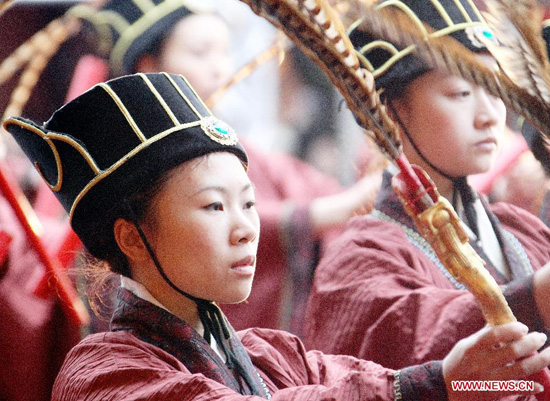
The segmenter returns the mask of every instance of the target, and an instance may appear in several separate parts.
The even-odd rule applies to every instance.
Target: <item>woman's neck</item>
[[[176,294],[176,296],[172,299],[166,299],[165,304],[170,312],[184,321],[192,327],[202,336],[204,335],[204,328],[198,314],[197,305],[195,302],[180,294]],[[174,293],[176,292],[172,290]]]
[[[134,281],[140,284],[158,304],[185,322],[192,327],[202,336],[204,333],[204,328],[199,317],[196,303],[183,295],[178,293],[163,280],[159,282],[155,280],[144,280],[140,276],[134,277]],[[142,297],[144,296],[138,294],[138,296]]]
[[[430,176],[436,185],[436,187],[441,196],[445,198],[450,202],[452,202],[453,192],[454,187],[453,183],[450,179],[440,176],[439,175],[438,180],[434,179],[432,175],[430,175]]]
[[[452,202],[453,193],[454,185],[452,180],[444,176],[437,172],[432,168],[428,165],[424,163],[417,163],[429,176],[434,183],[440,195],[447,199],[450,202]]]

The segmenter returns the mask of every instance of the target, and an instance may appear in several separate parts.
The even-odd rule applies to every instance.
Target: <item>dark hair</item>
[[[102,259],[96,258],[90,254],[86,255],[85,265],[82,269],[82,273],[86,281],[86,293],[90,307],[97,317],[103,320],[109,320],[113,310],[113,294],[118,285],[117,279],[120,275],[132,278],[130,266],[126,256],[119,247],[114,236],[114,224],[119,217],[132,222],[135,217],[140,223],[146,220],[156,195],[161,190],[177,168],[185,164],[185,162],[168,171],[155,181],[150,183],[130,198],[122,200],[113,210],[112,217],[102,224],[98,224],[98,227],[104,227],[104,223],[110,226],[110,236],[101,239],[102,245],[106,250]],[[106,229],[98,228],[97,233],[104,233]]]

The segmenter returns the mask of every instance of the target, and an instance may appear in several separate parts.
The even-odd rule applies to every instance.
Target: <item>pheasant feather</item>
[[[363,69],[361,69],[353,47],[344,31],[343,27],[334,16],[332,10],[324,0],[241,0],[249,6],[256,14],[268,20],[281,30],[321,67],[346,99],[349,107],[362,127],[366,129],[367,133],[390,159],[395,160],[402,154],[401,142],[397,128],[387,113],[376,92],[372,75]]]
[[[550,67],[546,45],[542,39],[540,22],[542,18],[541,10],[533,0],[486,0],[488,12],[484,14],[486,20],[498,37],[500,45],[494,46],[489,43],[485,44],[497,60],[504,73],[518,86],[525,89],[528,93],[539,98],[548,105],[550,105]],[[550,152],[550,140],[549,136],[543,136],[540,143]]]
[[[496,59],[503,72],[518,86],[524,89],[530,94],[539,98],[546,103],[550,105],[550,75],[548,59],[545,45],[542,38],[540,22],[542,17],[539,9],[533,0],[488,0],[486,3],[488,12],[484,14],[486,20],[496,34],[499,43],[495,45],[492,41],[484,41],[486,46]]]

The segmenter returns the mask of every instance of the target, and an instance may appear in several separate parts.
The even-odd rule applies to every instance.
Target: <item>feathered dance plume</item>
[[[80,14],[85,10],[92,15],[106,0],[94,0],[86,5],[77,5],[70,8],[60,17],[52,21],[44,28],[37,32],[20,46],[0,63],[0,86],[11,79],[15,74],[24,69],[18,84],[12,95],[10,102],[4,113],[4,117],[11,115],[20,115],[30,96],[41,74],[50,60],[67,40],[79,33],[82,27]],[[0,14],[12,1],[0,1]]]
[[[496,59],[503,72],[519,87],[524,89],[530,94],[539,98],[546,103],[550,105],[550,74],[548,58],[545,44],[542,39],[540,22],[542,21],[542,14],[536,3],[532,0],[486,0],[487,12],[483,14],[486,20],[495,33],[499,43],[495,45],[493,41],[487,40],[483,42]]]
[[[55,55],[63,43],[79,31],[80,27],[80,23],[75,19],[62,17],[49,23],[47,27],[37,33],[30,39],[18,48],[12,55],[2,62],[0,66],[0,85],[10,79],[13,74],[26,65],[25,69],[16,88],[13,92],[9,103],[4,112],[2,119],[7,117],[21,114],[41,74],[48,64],[49,60]]]
[[[266,50],[257,56],[251,61],[238,70],[229,81],[219,88],[206,99],[205,103],[209,108],[213,108],[226,93],[234,86],[249,76],[259,67],[273,58],[277,56],[281,62],[284,58],[285,50],[285,43],[288,42],[282,33],[276,38],[275,43]]]
[[[11,54],[0,63],[0,86],[8,81],[13,75],[19,71],[37,55],[56,53],[55,50],[64,42],[62,41],[74,34],[75,27],[63,17],[61,17],[49,23],[45,28],[36,33],[29,39],[21,45]]]
[[[421,30],[411,25],[410,20],[400,11],[393,8],[385,8],[378,10],[360,0],[355,0],[354,12],[359,12],[354,17],[362,20],[360,29],[369,32],[402,48],[415,47],[415,55],[423,60],[429,67],[445,70],[466,80],[482,87],[491,94],[501,98],[507,105],[530,121],[543,134],[550,137],[550,108],[548,104],[537,96],[531,94],[525,89],[520,87],[498,69],[494,70],[479,61],[474,54],[448,35],[442,36],[432,35],[433,30],[425,24]]]
[[[483,14],[487,22],[495,32],[500,43],[496,46],[485,42],[486,46],[498,62],[501,69],[515,84],[548,105],[550,105],[550,67],[547,50],[541,32],[542,12],[534,0],[486,0],[488,12]],[[525,126],[522,131],[534,154],[548,172],[549,167],[550,137],[540,134],[535,130]]]
[[[372,75],[360,67],[355,51],[340,22],[332,14],[332,10],[325,0],[242,0],[258,15],[268,20],[288,36],[311,58],[320,66],[346,99],[348,105],[360,124],[383,152],[392,160],[398,159],[402,152],[401,143],[398,131],[394,123],[389,117],[376,92]]]

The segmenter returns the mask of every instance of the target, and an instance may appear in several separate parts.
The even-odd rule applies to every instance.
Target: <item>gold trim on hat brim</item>
[[[40,167],[36,161],[33,162],[34,166],[48,185],[54,192],[58,192],[62,186],[62,166],[59,154],[52,139],[62,141],[69,144],[82,155],[96,176],[83,188],[72,203],[69,215],[71,222],[75,210],[82,199],[94,186],[113,173],[133,157],[151,145],[173,133],[193,127],[197,127],[201,128],[202,118],[191,123],[181,124],[166,130],[148,139],[137,146],[111,166],[103,171],[97,166],[88,152],[77,142],[73,139],[65,135],[54,132],[46,132],[35,126],[13,118],[4,121],[3,125],[6,130],[9,124],[16,125],[24,129],[40,136],[50,147],[55,158],[58,177],[55,185],[50,184],[42,174]]]
[[[375,6],[376,11],[392,6],[405,13],[424,36],[430,38],[436,38],[450,35],[456,32],[465,30],[469,27],[482,26],[487,26],[486,22],[472,0],[466,0],[480,21],[473,21],[471,17],[459,0],[452,0],[460,11],[466,22],[454,23],[445,9],[438,0],[430,0],[448,26],[436,31],[429,31],[427,27],[410,8],[400,0],[389,0]],[[355,51],[358,57],[365,68],[373,74],[374,78],[378,78],[396,63],[413,52],[417,46],[412,45],[400,50],[395,47],[392,43],[382,40],[376,40]],[[388,51],[392,56],[376,69],[364,53],[377,48],[382,48]],[[361,24],[362,20],[357,20],[348,29],[348,35]]]
[[[397,62],[412,53],[416,47],[415,45],[411,45],[399,51],[392,43],[381,40],[377,40],[366,45],[359,50],[356,50],[356,53],[363,65],[376,78],[383,74]],[[383,48],[393,55],[381,66],[376,69],[372,66],[372,64],[364,54],[364,52],[369,51],[376,48]],[[477,26],[486,26],[486,24],[482,22],[472,22],[470,23],[466,23],[456,24],[451,27],[448,27],[435,32],[429,33],[428,36],[434,38],[447,36],[455,32],[462,31],[468,27]]]
[[[76,208],[84,196],[95,186],[104,179],[113,173],[133,157],[151,145],[171,134],[191,127],[200,126],[201,120],[173,127],[158,134],[150,138],[133,149],[127,154],[118,160],[117,162],[107,169],[103,171],[91,180],[83,189],[74,200],[69,213],[69,217],[71,222]]]
[[[202,132],[216,142],[225,145],[234,145],[238,143],[238,139],[230,143],[223,139],[212,137],[212,134],[205,129],[205,121],[213,117],[209,109],[197,95],[184,77],[180,76],[192,91],[196,98],[204,107],[207,114],[203,116],[168,73],[162,73],[197,117],[196,121],[180,124],[166,102],[154,87],[148,77],[143,74],[138,74],[146,83],[168,115],[172,115],[172,121],[178,122],[173,126],[149,138],[145,137],[121,100],[111,87],[106,83],[101,83],[97,85],[107,92],[117,105],[121,113],[126,119],[129,125],[139,139],[141,143],[106,169],[101,170],[85,147],[69,135],[45,130],[14,118],[7,119],[4,123],[4,127],[13,124],[38,135],[49,145],[55,158],[58,178],[54,186],[48,182],[40,171],[40,166],[34,161],[35,167],[53,191],[60,192],[62,185],[62,165],[60,156],[53,139],[67,143],[82,155],[83,159],[87,162],[95,177],[86,184],[73,201],[69,213],[71,222],[77,206],[86,194],[96,185],[115,171],[140,152],[156,142],[175,132],[194,127],[200,128]]]
[[[101,171],[94,161],[90,154],[74,139],[66,135],[57,133],[53,131],[46,132],[41,129],[40,128],[14,118],[10,118],[4,121],[3,126],[7,131],[7,125],[15,125],[20,127],[41,137],[48,145],[51,149],[55,159],[58,177],[55,185],[52,185],[44,176],[41,171],[40,167],[36,161],[32,161],[34,166],[47,184],[54,192],[58,192],[61,189],[63,180],[63,172],[62,165],[58,150],[52,140],[56,140],[67,143],[81,154],[90,167],[94,174],[98,174]]]

